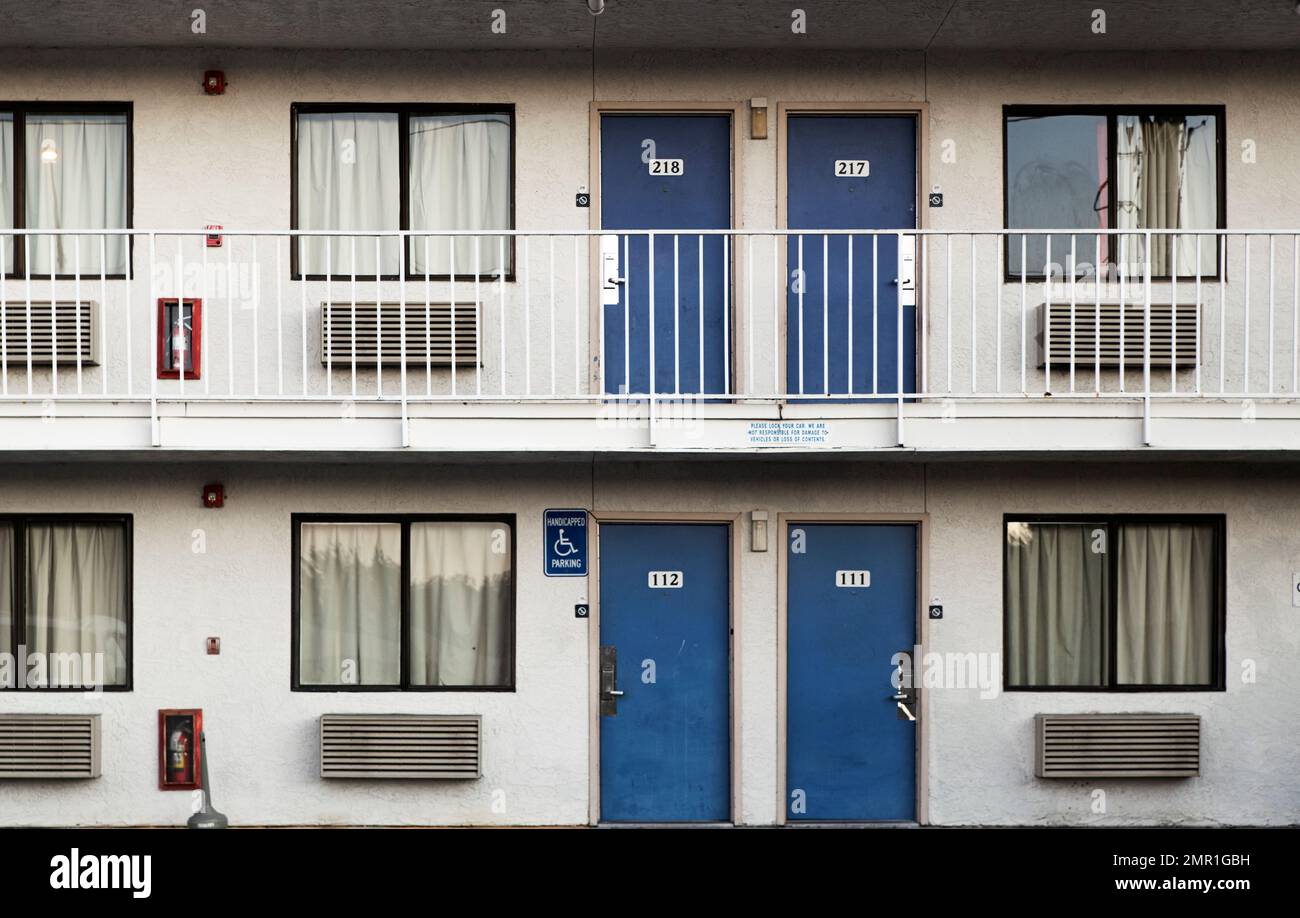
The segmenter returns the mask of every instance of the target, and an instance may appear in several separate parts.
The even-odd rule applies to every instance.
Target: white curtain
[[[59,523],[27,526],[27,597],[26,641],[29,654],[89,654],[97,672],[96,655],[102,654],[104,685],[124,684],[126,676],[126,582],[129,560],[126,555],[125,530],[121,524]]]
[[[399,524],[341,523],[303,523],[300,530],[299,682],[320,685],[397,685],[400,681],[401,579],[401,529]]]
[[[300,230],[396,230],[400,228],[399,117],[392,113],[311,113],[297,116],[297,223]],[[304,273],[333,275],[376,274],[376,236],[359,235],[338,237],[305,237],[298,244]],[[399,268],[399,243],[396,236],[379,239],[379,263],[382,274],[396,274]]]
[[[1010,686],[1098,686],[1106,682],[1107,640],[1107,567],[1105,549],[1105,524],[1047,524],[1012,522],[1007,527],[1006,556],[1007,659]]]
[[[13,625],[15,574],[13,567],[14,549],[14,535],[12,526],[0,523],[0,653],[12,653],[12,629]]]
[[[1124,525],[1119,532],[1118,617],[1118,681],[1122,684],[1150,684],[1161,685],[1208,684],[1212,681],[1216,607],[1215,584],[1216,558],[1215,533],[1209,525],[1161,524],[1157,525]]]
[[[1218,213],[1216,141],[1217,130],[1215,117],[1189,118],[1183,150],[1180,190],[1180,227],[1192,229],[1211,229],[1217,227]],[[1196,236],[1180,236],[1178,242],[1178,256],[1179,274],[1196,275]],[[1218,236],[1201,236],[1200,251],[1200,273],[1214,274]]]
[[[12,228],[14,224],[14,183],[13,136],[13,114],[0,113],[0,228]],[[3,270],[0,270],[0,278],[9,273],[16,273],[13,262],[13,236],[0,237],[0,255],[3,259]]]
[[[511,684],[513,669],[513,627],[511,611],[511,560],[509,531],[503,524],[488,522],[412,523],[410,535],[411,576],[410,595],[410,678],[413,685],[444,686],[502,686]]]
[[[415,116],[409,119],[410,195],[411,230],[476,231],[508,229],[510,224],[510,117],[504,114]],[[454,266],[456,274],[490,274],[503,267],[502,250],[508,263],[511,243],[504,237],[478,236],[478,258],[475,262],[475,237],[469,236],[454,239]],[[413,273],[452,274],[452,238],[448,237],[416,237],[412,244],[411,265]]]
[[[25,218],[28,229],[123,229],[127,222],[127,124],[126,115],[55,115],[29,114],[25,120]],[[81,274],[98,274],[101,269],[101,241],[106,249],[105,272],[111,274],[125,273],[127,244],[124,236],[28,236],[28,261],[34,274],[50,273],[52,248],[56,273],[73,273],[79,264]]]

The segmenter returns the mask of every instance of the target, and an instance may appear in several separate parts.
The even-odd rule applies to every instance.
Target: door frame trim
[[[656,115],[682,114],[695,115],[708,114],[727,115],[731,120],[729,223],[733,230],[743,229],[740,206],[743,201],[742,162],[741,152],[744,136],[742,128],[746,103],[731,101],[594,101],[589,102],[588,187],[590,195],[589,229],[603,230],[601,217],[602,197],[600,169],[601,116],[605,114]],[[736,347],[746,329],[736,300],[737,278],[744,267],[742,246],[732,244],[728,279],[729,327],[728,332],[730,379],[726,381],[733,400],[737,399],[736,382],[745,378],[742,372],[743,349]],[[595,357],[600,354],[600,285],[595,268],[599,263],[599,235],[589,237],[588,258],[589,270],[588,287],[589,373],[589,389],[595,399],[606,396],[600,389],[600,374],[604,369],[598,366]]]
[[[592,520],[591,563],[594,588],[589,591],[588,652],[589,791],[588,824],[600,826],[600,714],[599,710],[600,586],[600,528],[603,523],[703,523],[726,524],[728,528],[729,677],[730,799],[730,824],[738,826],[741,813],[741,789],[740,660],[737,650],[740,634],[740,594],[738,574],[741,558],[739,529],[743,514],[737,512],[601,511],[591,510],[590,515]]]
[[[777,515],[778,552],[777,619],[777,754],[776,759],[777,825],[787,825],[788,679],[788,549],[789,527],[792,523],[911,524],[917,527],[917,607],[915,611],[916,642],[923,657],[929,644],[928,617],[924,614],[929,583],[929,516],[928,512],[906,513],[800,513],[782,512]],[[928,799],[928,759],[930,704],[928,692],[920,691],[915,750],[915,805],[916,824],[929,824]],[[919,673],[920,662],[913,659],[913,677]],[[883,822],[879,825],[898,825],[897,821]]]
[[[928,229],[928,207],[924,206],[928,199],[929,103],[925,101],[885,101],[881,102],[821,101],[817,102],[778,102],[776,108],[775,130],[776,150],[776,197],[775,224],[779,232],[788,233],[788,120],[790,115],[813,114],[911,115],[917,124],[915,157],[916,187],[915,213],[917,229]],[[928,316],[925,286],[928,270],[921,256],[921,245],[918,241],[917,253],[916,310],[917,329],[913,339],[916,352],[916,386],[920,391],[928,364],[923,356],[923,344],[929,337],[921,333]],[[788,394],[790,389],[787,373],[789,347],[788,308],[783,308],[780,317],[780,333],[785,347],[779,368],[781,388]],[[788,279],[787,245],[779,246],[778,261],[782,277]]]

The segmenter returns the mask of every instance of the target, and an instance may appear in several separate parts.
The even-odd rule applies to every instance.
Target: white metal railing
[[[945,399],[1293,399],[1300,383],[1300,250],[1296,230],[1172,231],[993,230],[972,232],[835,230],[425,233],[222,232],[221,248],[205,245],[205,231],[14,231],[0,235],[0,399],[217,400],[578,401],[691,399],[861,402]],[[161,379],[169,356],[159,347],[159,299],[201,301],[200,372]],[[353,321],[351,358],[321,336],[327,303]],[[343,241],[324,245],[324,274],[296,280],[290,268],[319,239]],[[358,361],[357,321],[374,319],[375,360]],[[395,248],[397,270],[380,278],[357,272],[369,248],[380,265]],[[115,275],[109,252],[118,237],[128,237],[130,254]],[[433,327],[440,322],[451,339],[446,361],[436,354]],[[33,274],[34,253],[43,249],[57,276]],[[496,249],[490,274],[475,272],[489,246]],[[476,336],[468,363],[462,355],[466,327]],[[408,270],[417,247],[427,274]],[[336,251],[350,254],[342,269],[328,263]],[[415,335],[423,349],[411,359],[407,335]],[[82,335],[96,338],[96,354],[87,356]],[[448,271],[431,273],[443,247]],[[13,265],[18,238],[27,257]],[[405,317],[386,325],[385,309]],[[47,347],[46,333],[65,343]]]

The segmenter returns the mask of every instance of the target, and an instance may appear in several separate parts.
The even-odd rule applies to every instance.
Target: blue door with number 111
[[[915,819],[915,699],[898,699],[893,679],[900,663],[899,654],[906,654],[909,668],[916,636],[917,584],[917,532],[913,524],[790,523],[787,535],[787,747],[786,818],[790,821],[909,821]]]

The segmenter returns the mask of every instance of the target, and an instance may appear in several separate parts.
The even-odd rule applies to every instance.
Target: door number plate
[[[870,587],[871,575],[869,570],[837,570],[835,576],[835,586],[845,588],[855,588]]]
[[[648,586],[652,589],[672,589],[683,588],[683,573],[679,571],[648,571]]]
[[[834,175],[837,177],[865,177],[870,175],[870,165],[868,160],[836,160],[834,164]]]
[[[669,159],[648,159],[648,171],[651,176],[680,176],[684,174],[684,160],[680,158],[673,158]]]

